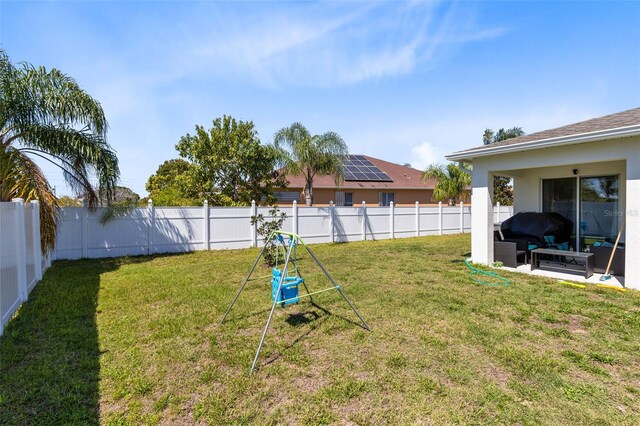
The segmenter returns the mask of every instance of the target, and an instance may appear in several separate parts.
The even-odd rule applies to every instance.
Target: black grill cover
[[[506,232],[514,236],[528,236],[537,238],[540,242],[544,242],[544,236],[554,236],[556,243],[566,242],[570,239],[574,226],[572,221],[557,213],[549,212],[545,213],[533,212],[521,212],[504,221],[501,225],[501,230]]]

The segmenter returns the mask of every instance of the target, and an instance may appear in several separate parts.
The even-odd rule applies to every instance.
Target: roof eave
[[[637,125],[628,126],[567,136],[543,139],[509,145],[495,146],[489,145],[485,148],[461,151],[446,156],[445,158],[450,161],[470,161],[474,158],[521,151],[545,148],[559,146],[628,137],[640,136],[640,124]]]

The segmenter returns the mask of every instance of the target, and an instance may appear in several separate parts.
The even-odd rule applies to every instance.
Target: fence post
[[[497,217],[493,219],[496,223],[500,223],[500,202],[498,202],[496,203],[497,209]]]
[[[418,201],[416,201],[415,204],[415,210],[416,218],[415,216],[416,232],[416,236],[419,237],[420,235],[420,206]]]
[[[367,217],[366,210],[366,202],[362,200],[362,240],[365,241],[366,239],[366,223]]]
[[[464,204],[461,200],[460,207],[460,233],[464,233]]]
[[[20,298],[22,302],[26,302],[28,295],[26,276],[26,242],[24,214],[24,206],[22,198],[15,198],[11,201],[15,203],[16,233],[16,253],[17,273],[18,289]]]
[[[42,278],[42,258],[41,241],[39,207],[39,201],[35,200],[31,200],[32,208],[32,219],[33,239],[33,254],[35,270],[35,276],[37,281],[40,281]]]
[[[147,249],[147,254],[152,254],[153,238],[153,233],[155,217],[155,213],[152,199],[149,199],[147,204],[148,222]]]
[[[204,200],[203,207],[203,216],[204,224],[203,222],[204,240],[204,250],[210,250],[210,228],[209,213],[209,209],[208,200]]]
[[[390,207],[389,211],[390,215],[390,238],[393,239],[395,238],[395,232],[394,225],[395,227],[394,218],[395,203],[392,200],[389,205]]]
[[[293,201],[292,210],[292,214],[293,218],[292,229],[294,234],[298,234],[298,208],[297,201],[295,200]]]
[[[87,206],[85,205],[82,210],[81,215],[81,225],[82,231],[81,229],[82,238],[81,242],[82,246],[82,258],[88,258],[88,240],[89,236],[88,225],[88,221],[89,211]]]
[[[438,235],[442,235],[442,201],[438,201]]]
[[[255,223],[251,225],[251,247],[257,247],[257,223]],[[251,205],[250,216],[252,217],[257,216],[257,208],[255,200],[252,200]]]
[[[330,236],[330,242],[333,243],[335,242],[334,221],[334,205],[333,201],[330,201],[329,206],[329,213],[330,229],[330,233],[329,238]]]

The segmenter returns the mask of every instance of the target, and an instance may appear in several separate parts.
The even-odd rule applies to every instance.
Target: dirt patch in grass
[[[581,335],[585,335],[589,334],[589,330],[588,330],[583,326],[583,322],[591,320],[586,317],[579,315],[567,315],[568,322],[566,325],[566,329],[570,331],[571,333]]]
[[[488,363],[484,366],[483,370],[485,377],[499,385],[501,388],[506,389],[510,380],[512,379],[512,374],[502,367],[496,364]]]

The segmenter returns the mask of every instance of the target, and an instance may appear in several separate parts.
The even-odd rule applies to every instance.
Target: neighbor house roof
[[[507,152],[527,150],[567,144],[572,144],[640,135],[640,107],[629,110],[592,119],[552,129],[542,131],[490,144],[476,147],[448,155],[447,159],[456,161],[463,160],[470,160],[475,157],[490,155]]]
[[[368,156],[364,156],[392,179],[392,182],[366,181],[344,181],[340,183],[340,188],[349,189],[349,188],[370,189],[433,189],[437,181],[433,180],[422,181],[422,171],[417,169],[400,165]],[[315,175],[313,182],[313,188],[338,188],[332,175]],[[289,183],[288,188],[303,188],[305,184],[304,177],[302,176],[287,175],[286,178]]]

